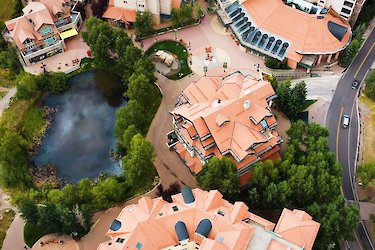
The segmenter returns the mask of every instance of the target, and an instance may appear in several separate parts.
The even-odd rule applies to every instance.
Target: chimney
[[[218,98],[218,104],[222,103],[221,102],[220,98],[219,100]]]
[[[250,108],[250,101],[249,100],[245,100],[243,104],[244,109],[247,110]]]

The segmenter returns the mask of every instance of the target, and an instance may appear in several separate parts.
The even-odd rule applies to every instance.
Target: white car
[[[342,118],[342,128],[347,128],[349,125],[350,121],[350,117],[348,115],[344,114]]]

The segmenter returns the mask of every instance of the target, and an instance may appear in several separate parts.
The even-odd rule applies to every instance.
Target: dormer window
[[[61,13],[57,13],[56,16],[57,18],[61,18]]]

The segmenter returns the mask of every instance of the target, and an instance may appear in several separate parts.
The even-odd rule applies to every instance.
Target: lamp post
[[[227,71],[225,71],[228,66],[227,62],[223,62],[223,68],[225,73]]]
[[[175,27],[174,31],[175,37],[176,42],[177,40],[177,33],[178,31]]]
[[[208,70],[208,67],[206,66],[203,67],[204,75],[205,77]]]

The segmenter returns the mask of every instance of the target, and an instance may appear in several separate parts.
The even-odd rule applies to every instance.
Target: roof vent
[[[324,16],[317,16],[317,19],[324,19]]]
[[[247,110],[250,108],[250,101],[249,100],[245,100],[243,104],[244,109]]]

